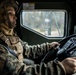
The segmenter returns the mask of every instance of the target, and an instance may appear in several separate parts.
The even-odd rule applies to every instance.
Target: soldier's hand
[[[53,42],[49,44],[50,49],[53,48],[55,49],[59,46],[61,45],[57,42]]]
[[[64,59],[61,63],[63,64],[63,65],[67,74],[71,74],[76,73],[76,57],[71,57],[69,58]]]

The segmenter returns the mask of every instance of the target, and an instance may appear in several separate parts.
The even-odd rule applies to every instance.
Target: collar
[[[6,35],[13,35],[14,33],[13,29],[11,29],[5,24],[1,24],[0,26],[0,30]]]

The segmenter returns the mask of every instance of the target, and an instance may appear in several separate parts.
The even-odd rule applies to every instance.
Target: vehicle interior
[[[67,1],[69,0],[51,0],[50,2],[47,0],[46,2],[40,1],[42,2],[35,1],[31,1],[21,0],[23,1],[18,0],[19,4],[19,8],[17,14],[17,28],[16,30],[21,39],[29,43],[30,45],[39,44],[46,42],[58,41],[58,42],[68,36],[72,35],[76,33],[76,24],[75,19],[76,21],[76,14],[75,16],[76,10],[76,1],[74,0],[70,1],[72,0]],[[24,16],[25,14],[25,18]],[[36,15],[37,14],[39,15]],[[27,18],[28,17],[30,18]]]
[[[48,1],[48,0],[44,2],[42,0],[41,2],[35,1],[28,1],[24,0],[20,1],[18,0],[19,4],[19,9],[17,13],[17,26],[16,30],[20,38],[24,41],[28,42],[28,44],[33,45],[37,44],[41,44],[45,42],[51,42],[56,41],[60,43],[61,44],[60,47],[64,47],[63,46],[71,37],[75,37],[76,35],[76,21],[75,23],[76,17],[76,1],[74,0],[54,0]],[[43,57],[41,57],[34,62],[37,62],[39,61],[42,60]],[[62,55],[61,53],[62,57],[61,59],[63,59],[65,53]],[[67,42],[69,48],[70,44],[70,43],[68,44]],[[50,55],[48,54],[49,52],[47,54],[47,56]],[[74,42],[75,38],[74,40],[71,42]],[[45,57],[45,58],[49,58],[47,57]],[[46,61],[48,61],[47,59]]]
[[[71,37],[76,37],[76,0],[52,0],[48,1],[50,0],[46,0],[44,1],[40,0],[40,2],[36,0],[28,0],[30,1],[24,0],[16,0],[18,3],[19,8],[18,6],[17,17],[17,27],[15,28],[15,32],[16,31],[18,35],[23,41],[28,42],[29,45],[32,45],[41,44],[45,42],[53,42],[55,41],[61,43],[60,48],[64,48],[65,46],[63,47],[64,44],[66,44],[66,48],[68,48],[69,47],[71,43],[65,43],[69,40],[74,44],[75,44],[76,39]],[[60,54],[60,60],[61,60],[65,59],[63,58],[66,53],[62,54]],[[43,57],[41,57],[37,59],[35,61],[37,64],[39,60],[40,61],[41,61]],[[49,53],[48,51],[47,56],[45,56],[45,60],[48,61],[48,59],[46,59],[49,54]],[[0,4],[2,1],[4,0],[0,0]],[[76,50],[74,50],[75,52],[76,52]],[[76,53],[73,55],[75,55]],[[71,38],[73,39],[70,39]]]

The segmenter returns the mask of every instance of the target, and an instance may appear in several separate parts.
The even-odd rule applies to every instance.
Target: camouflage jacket
[[[65,70],[62,64],[58,61],[56,62],[52,61],[47,63],[48,64],[43,63],[30,65],[25,65],[24,63],[20,62],[19,61],[16,57],[9,52],[5,46],[0,44],[0,74],[3,75],[65,75]]]
[[[16,53],[18,58],[17,58],[9,52],[7,50],[5,47],[6,46],[0,45],[0,74],[3,75],[65,75],[65,71],[63,66],[59,61],[57,62],[53,62],[53,61],[46,63],[48,64],[43,63],[30,65],[27,65],[23,63],[23,53],[24,51],[24,55],[29,58],[36,58],[46,53],[49,49],[49,43],[45,43],[40,45],[32,45],[34,46],[29,45],[25,42],[23,42],[13,31],[13,36],[11,33],[9,28],[4,25],[1,25],[0,30],[0,38],[4,41],[5,41],[6,44]]]

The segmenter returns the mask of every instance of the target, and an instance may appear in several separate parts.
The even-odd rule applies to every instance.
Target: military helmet
[[[5,14],[6,16],[7,10],[6,8],[9,7],[14,7],[14,8],[17,12],[18,6],[18,2],[14,0],[4,0],[0,5],[0,23],[5,21],[3,17]]]

